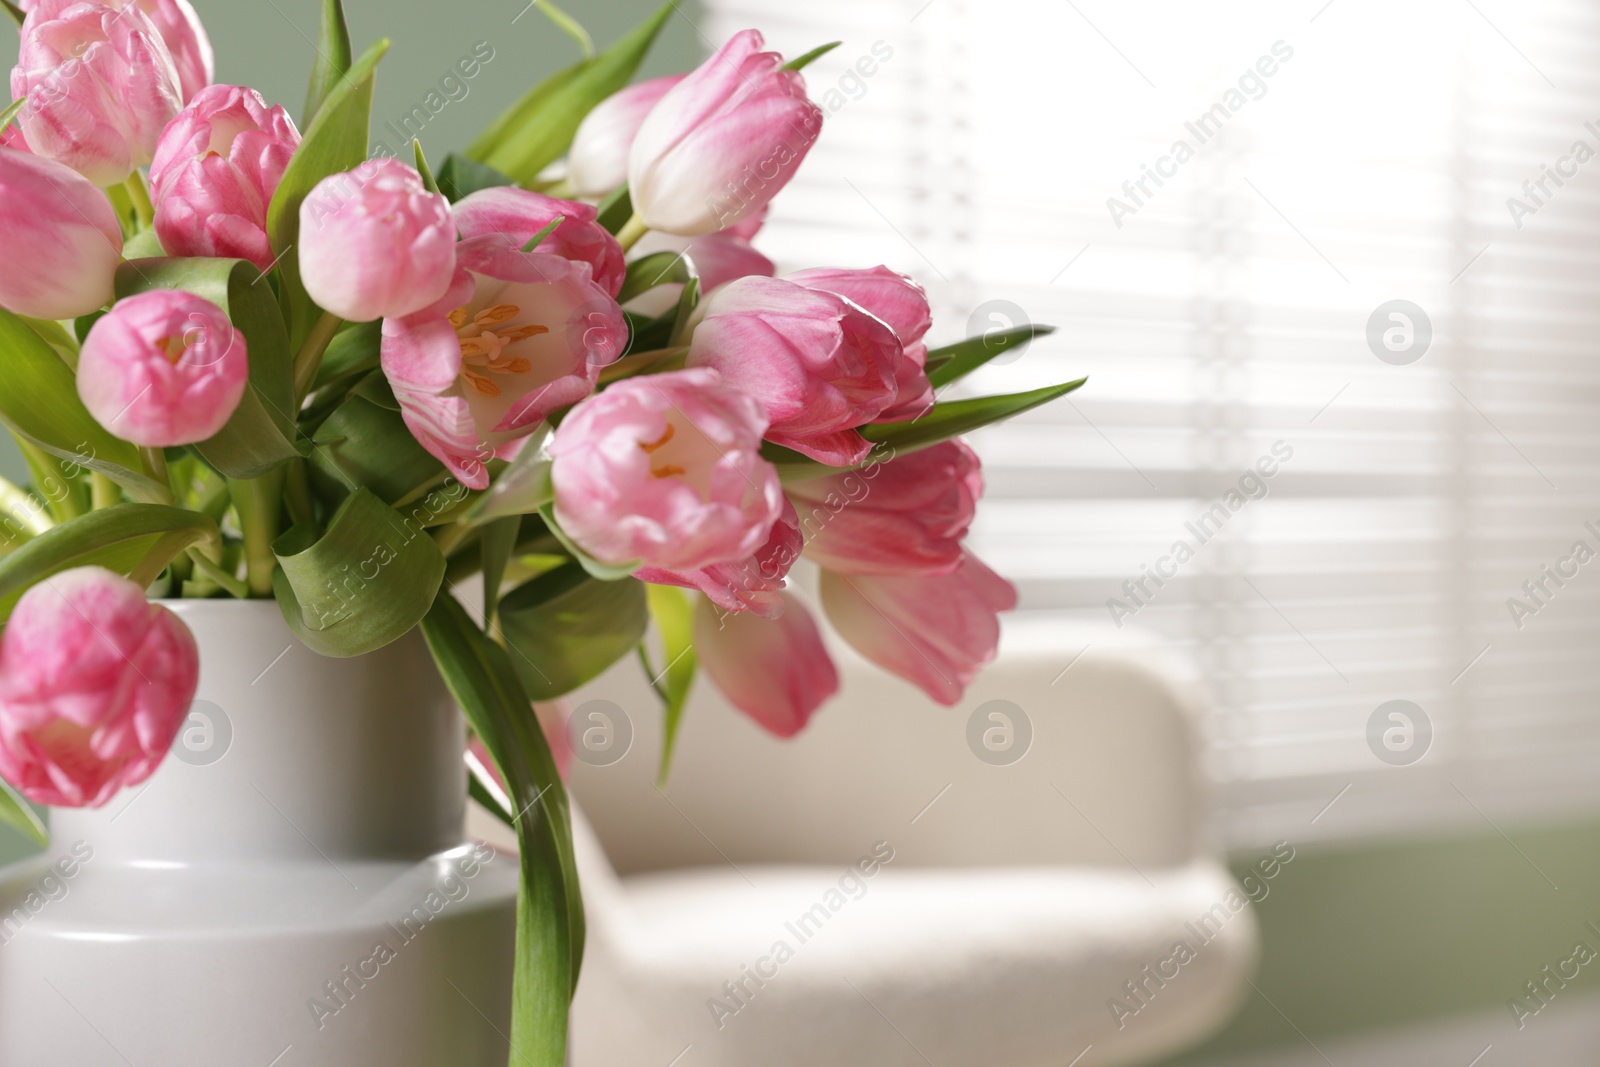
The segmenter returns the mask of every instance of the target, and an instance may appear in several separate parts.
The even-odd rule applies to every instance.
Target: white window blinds
[[[1600,799],[1599,565],[1573,546],[1600,552],[1600,300],[1600,161],[1600,9],[1579,0],[1253,3],[858,0],[791,5],[768,0],[711,0],[699,26],[708,42],[755,24],[790,55],[838,37],[845,43],[806,72],[813,95],[829,113],[822,140],[776,207],[762,245],[784,265],[889,263],[916,275],[934,294],[938,344],[966,335],[974,308],[1001,297],[1059,330],[1014,361],[973,376],[971,391],[1013,391],[1088,374],[1089,386],[1066,401],[976,436],[990,486],[973,547],[1020,584],[1025,615],[1111,620],[1110,598],[1193,654],[1217,708],[1207,730],[1223,840],[1241,844],[1593,809]],[[1432,724],[1383,717],[1369,743],[1369,719],[1389,700],[1412,701]],[[1406,767],[1379,758],[1405,746],[1407,721],[1427,755]],[[1375,311],[1402,299],[1422,309],[1394,319]]]

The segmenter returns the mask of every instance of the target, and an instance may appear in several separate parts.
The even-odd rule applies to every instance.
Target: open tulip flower
[[[31,151],[66,164],[103,188],[125,181],[136,166],[149,163],[164,126],[178,113],[182,100],[178,69],[158,29],[137,5],[122,9],[90,0],[37,0],[24,21],[18,61],[10,74],[12,97],[28,100],[17,117]]]
[[[155,773],[197,687],[196,643],[163,598],[276,598],[285,626],[308,648],[327,657],[359,658],[422,628],[431,657],[478,731],[467,764],[490,800],[511,796],[525,852],[511,1046],[560,1067],[576,958],[548,952],[550,932],[582,929],[559,766],[564,761],[559,701],[659,635],[667,669],[650,679],[670,725],[683,716],[699,670],[759,727],[781,738],[798,734],[841,688],[826,629],[939,703],[952,705],[993,656],[1017,592],[967,545],[983,486],[977,455],[957,436],[1067,394],[1082,380],[999,396],[935,397],[1002,351],[1050,330],[1034,325],[933,347],[932,303],[920,283],[890,267],[800,269],[783,277],[753,241],[823,129],[801,72],[826,46],[787,63],[752,29],[737,33],[695,70],[628,85],[671,9],[578,67],[533,84],[460,155],[416,142],[401,161],[372,136],[372,81],[383,43],[356,54],[340,0],[326,0],[308,102],[296,121],[249,86],[215,84],[211,43],[189,0],[21,0],[26,13],[10,89],[21,102],[0,140],[0,423],[23,443],[38,485],[0,483],[0,499],[18,520],[0,546],[0,822],[36,830],[20,798],[62,806],[98,805]],[[452,592],[479,573],[483,597],[465,611]],[[793,576],[821,583],[815,613],[794,592]]]
[[[760,404],[709,369],[695,369],[624,381],[576,407],[550,441],[555,514],[568,534],[597,560],[618,564],[634,561],[675,571],[691,571],[714,564],[742,561],[766,544],[784,503],[776,469],[758,454],[766,419]]]
[[[443,299],[414,315],[384,321],[381,363],[415,438],[469,488],[485,488],[490,483],[486,460],[514,455],[523,440],[556,409],[575,403],[593,391],[601,368],[619,358],[626,344],[626,326],[614,299],[592,280],[588,264],[541,252],[524,253],[500,235],[490,234],[460,244],[454,281]]]

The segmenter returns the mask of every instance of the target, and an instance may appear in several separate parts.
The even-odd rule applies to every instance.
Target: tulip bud
[[[602,198],[627,181],[629,152],[639,128],[655,105],[669,90],[683,80],[684,75],[670,75],[634,84],[603,100],[589,112],[577,129],[568,156],[567,180],[578,196]]]
[[[165,130],[158,143],[150,169],[150,179],[155,208],[155,228],[164,250],[174,256],[245,258],[265,272],[275,261],[266,232],[267,208],[301,136],[282,106],[269,107],[256,90],[226,85],[205,87]]]
[[[20,598],[0,638],[0,774],[32,802],[65,807],[102,807],[119,789],[144,783],[159,766],[186,716],[198,685],[198,651],[188,627],[166,607],[148,602],[137,584],[101,567],[81,567],[47,577]]]
[[[24,21],[18,61],[10,76],[13,99],[28,98],[17,118],[32,152],[62,162],[104,188],[125,181],[136,166],[149,163],[162,130],[181,108],[179,76],[168,48],[151,20],[137,7],[117,8],[88,0],[38,0]]]
[[[824,569],[819,587],[824,608],[837,633],[868,660],[918,686],[941,705],[953,706],[976,674],[997,653],[1000,631],[997,612],[1015,609],[1018,600],[1014,587],[971,554],[965,554],[956,569],[942,575],[848,575]]]
[[[783,594],[782,616],[771,620],[752,614],[723,614],[706,599],[697,604],[693,623],[695,650],[700,662],[729,701],[772,734],[785,739],[801,732],[817,708],[839,690],[838,673],[822,642],[818,627],[803,604],[791,595]]]
[[[798,271],[785,276],[786,280],[814,289],[831,292],[851,301],[886,323],[894,330],[902,345],[902,356],[896,363],[897,397],[893,404],[876,418],[879,422],[912,420],[925,413],[934,401],[934,393],[924,370],[928,351],[922,340],[931,326],[931,311],[925,290],[910,278],[881,265],[870,269],[821,268]]]
[[[891,327],[844,298],[779,279],[751,276],[738,279],[713,292],[701,306],[703,317],[692,336],[687,365],[715,367],[727,381],[758,399],[772,420],[766,438],[827,464],[846,467],[863,459],[871,447],[856,428],[871,422],[897,399],[896,367],[902,356],[901,346]]]
[[[463,240],[498,233],[520,248],[559,216],[564,221],[540,241],[536,252],[555,255],[590,266],[593,280],[613,298],[620,290],[627,272],[623,251],[616,238],[597,222],[597,210],[593,205],[546,196],[540,193],[509,186],[487,188],[459,200],[452,209],[457,227]]]
[[[786,185],[820,132],[823,114],[806,96],[801,74],[781,68],[784,60],[777,53],[761,51],[764,41],[759,31],[747,30],[735,35],[725,46],[665,94],[647,116],[634,139],[629,155],[628,182],[635,216],[648,228],[688,236],[708,234],[725,228],[761,209]]]
[[[527,436],[555,410],[577,402],[593,392],[601,369],[621,356],[629,339],[625,320],[614,300],[590,278],[588,265],[541,252],[525,253],[498,234],[465,240],[458,246],[456,275],[443,299],[413,315],[383,322],[381,363],[412,435],[470,489],[488,486],[487,459],[513,457]]]
[[[248,381],[247,343],[216,304],[184,291],[155,290],[121,300],[91,328],[83,344],[77,372],[78,393],[89,411],[103,427],[122,439],[146,447],[169,447],[204,441],[221,430],[239,404]]]
[[[573,408],[550,440],[555,515],[565,533],[597,560],[617,565],[640,561],[649,566],[685,571],[748,558],[767,542],[784,503],[775,467],[758,454],[766,420],[759,404],[706,368],[625,379]]]
[[[845,471],[787,486],[799,510],[818,521],[808,523],[807,557],[826,569],[841,573],[914,575],[943,574],[956,569],[962,558],[961,542],[973,521],[983,486],[978,457],[965,443],[950,439],[860,471]]]
[[[198,15],[188,0],[134,0],[134,6],[149,18],[167,47],[178,73],[181,101],[186,104],[202,89],[212,82],[214,74],[214,54],[210,40]],[[120,11],[128,5],[128,0],[103,0],[107,5]],[[31,11],[39,0],[20,0],[18,6],[25,12]]]
[[[0,148],[0,277],[0,305],[15,313],[39,319],[71,319],[98,309],[112,300],[114,273],[122,254],[123,238],[116,214],[104,192],[78,173],[54,161],[14,149]]]
[[[441,299],[454,277],[456,231],[447,198],[429,191],[416,170],[390,157],[367,161],[349,172],[332,175],[317,184],[301,205],[298,258],[301,280],[312,299],[323,309],[352,322],[410,315]]]

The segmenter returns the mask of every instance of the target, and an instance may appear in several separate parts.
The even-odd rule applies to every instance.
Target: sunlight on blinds
[[[1216,709],[1206,731],[1224,842],[1347,835],[1593,809],[1600,799],[1597,657],[1600,530],[1600,367],[1595,363],[1600,277],[1600,8],[1573,0],[1187,4],[863,0],[792,5],[760,0],[711,0],[699,28],[712,41],[759,20],[790,55],[839,36],[845,43],[806,72],[812,93],[828,113],[824,135],[760,239],[779,263],[890,264],[915,275],[934,295],[936,344],[1024,315],[1059,332],[970,381],[972,391],[1015,391],[1086,374],[1090,384],[1070,399],[975,436],[990,486],[973,547],[1020,584],[1025,615],[1145,626],[1180,644],[1201,668]]]

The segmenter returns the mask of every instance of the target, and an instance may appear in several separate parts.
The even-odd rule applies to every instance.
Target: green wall
[[[1262,965],[1239,1015],[1208,1044],[1169,1063],[1175,1066],[1277,1045],[1307,1046],[1295,1027],[1313,1040],[1484,1009],[1504,1011],[1507,1040],[1517,1031],[1506,1002],[1549,966],[1568,958],[1579,940],[1600,953],[1600,939],[1583,927],[1589,920],[1600,926],[1600,821],[1517,829],[1506,825],[1506,838],[1485,826],[1484,832],[1420,839],[1303,847],[1272,883],[1272,892],[1256,908],[1262,934]],[[1600,986],[1600,966],[1590,965],[1554,1001]],[[1242,874],[1256,856],[1233,856],[1236,874]]]

